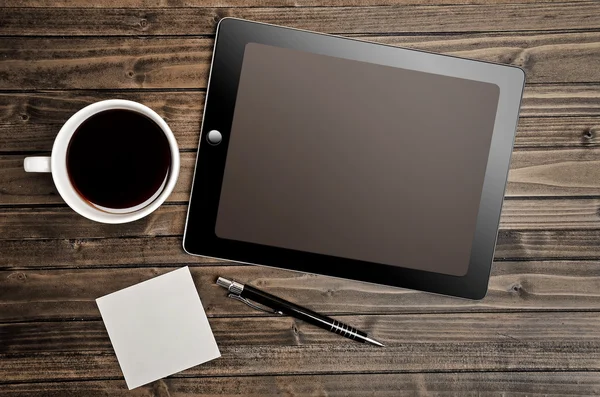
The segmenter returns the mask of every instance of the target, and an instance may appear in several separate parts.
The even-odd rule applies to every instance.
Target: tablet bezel
[[[183,243],[185,251],[191,254],[351,279],[480,300],[486,293],[495,246],[525,77],[524,72],[518,67],[465,59],[339,37],[232,18],[224,18],[218,24],[207,92],[194,178]],[[348,59],[497,84],[500,89],[499,101],[480,203],[468,271],[462,277],[325,255],[218,238],[215,228],[228,145],[244,51],[247,43],[256,43]],[[210,130],[218,130],[223,137],[219,145],[212,145],[206,140]]]

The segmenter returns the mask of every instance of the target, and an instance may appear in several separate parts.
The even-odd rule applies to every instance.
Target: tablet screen
[[[467,272],[499,97],[499,87],[494,84],[362,62],[254,43],[249,43],[245,49],[229,141],[215,230],[220,238],[452,275],[461,277]]]

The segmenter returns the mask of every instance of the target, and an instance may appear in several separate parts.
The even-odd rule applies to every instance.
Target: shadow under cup
[[[118,214],[124,214],[137,211],[149,205],[158,198],[165,188],[170,177],[172,157],[170,143],[165,133],[157,123],[142,113],[126,109],[111,109],[99,112],[89,117],[78,126],[70,139],[66,156],[66,165],[68,177],[73,188],[84,201],[101,211]]]

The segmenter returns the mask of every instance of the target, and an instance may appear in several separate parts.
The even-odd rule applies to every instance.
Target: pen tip
[[[385,345],[371,338],[367,337],[365,339],[367,342],[377,346],[384,347],[385,347]]]

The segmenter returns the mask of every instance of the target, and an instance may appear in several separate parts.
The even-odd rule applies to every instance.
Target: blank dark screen
[[[246,45],[230,136],[215,231],[219,238],[460,276],[467,272],[500,90],[492,84],[251,43]]]

